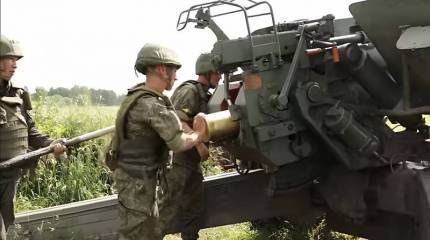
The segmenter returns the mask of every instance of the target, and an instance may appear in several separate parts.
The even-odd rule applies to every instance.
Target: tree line
[[[48,97],[53,97],[58,96],[66,99],[70,102],[79,105],[95,105],[110,106],[119,105],[123,99],[125,95],[117,95],[113,90],[97,89],[90,88],[76,85],[71,88],[57,87],[59,88],[52,88],[52,87],[48,90],[42,87],[36,87],[35,92],[31,96],[34,101],[40,101],[45,99]]]

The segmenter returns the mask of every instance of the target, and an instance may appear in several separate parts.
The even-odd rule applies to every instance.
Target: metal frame
[[[274,42],[268,44],[276,44],[276,48],[278,52],[279,61],[281,61],[281,53],[279,40],[278,33],[271,5],[265,1],[259,2],[248,0],[247,1],[253,4],[247,7],[235,3],[234,4],[235,0],[225,1],[220,0],[191,6],[188,10],[181,12],[178,18],[177,26],[177,30],[180,31],[186,27],[189,22],[197,22],[197,20],[190,17],[191,12],[206,9],[210,11],[211,8],[218,7],[224,5],[229,5],[235,8],[239,8],[237,10],[227,11],[219,14],[211,15],[210,14],[210,18],[213,18],[239,12],[243,12],[246,23],[246,26],[251,48],[252,54],[253,67],[255,68],[256,66],[255,48],[262,45],[254,44],[254,43],[250,28],[249,19],[255,17],[270,15],[271,17],[274,35]],[[269,12],[262,13],[260,14],[248,15],[248,11],[253,8],[257,6],[265,4],[269,8]],[[184,15],[186,13],[186,21],[180,22]],[[267,45],[268,43],[264,44]]]

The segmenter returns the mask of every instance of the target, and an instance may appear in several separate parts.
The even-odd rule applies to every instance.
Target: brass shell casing
[[[205,139],[213,141],[220,140],[239,135],[238,134],[240,129],[240,125],[238,121],[233,121],[231,118],[230,112],[227,110],[223,111],[208,114],[199,114],[195,117],[194,121],[204,121],[206,128],[206,133]]]

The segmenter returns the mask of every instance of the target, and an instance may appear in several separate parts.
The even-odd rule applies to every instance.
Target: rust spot
[[[261,88],[262,84],[261,76],[258,74],[249,74],[244,76],[244,89],[245,91],[252,90],[256,90]]]

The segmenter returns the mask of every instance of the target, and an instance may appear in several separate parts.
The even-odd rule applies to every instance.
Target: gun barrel
[[[329,39],[330,42],[334,42],[338,45],[344,44],[347,43],[362,43],[366,42],[366,38],[364,34],[360,32],[359,32],[352,34],[348,35],[333,37]]]
[[[48,147],[41,148],[37,150],[24,154],[15,157],[0,163],[0,169],[5,169],[15,167],[19,165],[23,164],[36,158],[54,152],[54,146],[46,146]],[[111,126],[84,134],[64,141],[64,146],[72,146],[80,143],[86,141],[103,136],[104,135],[114,132],[115,126]]]

